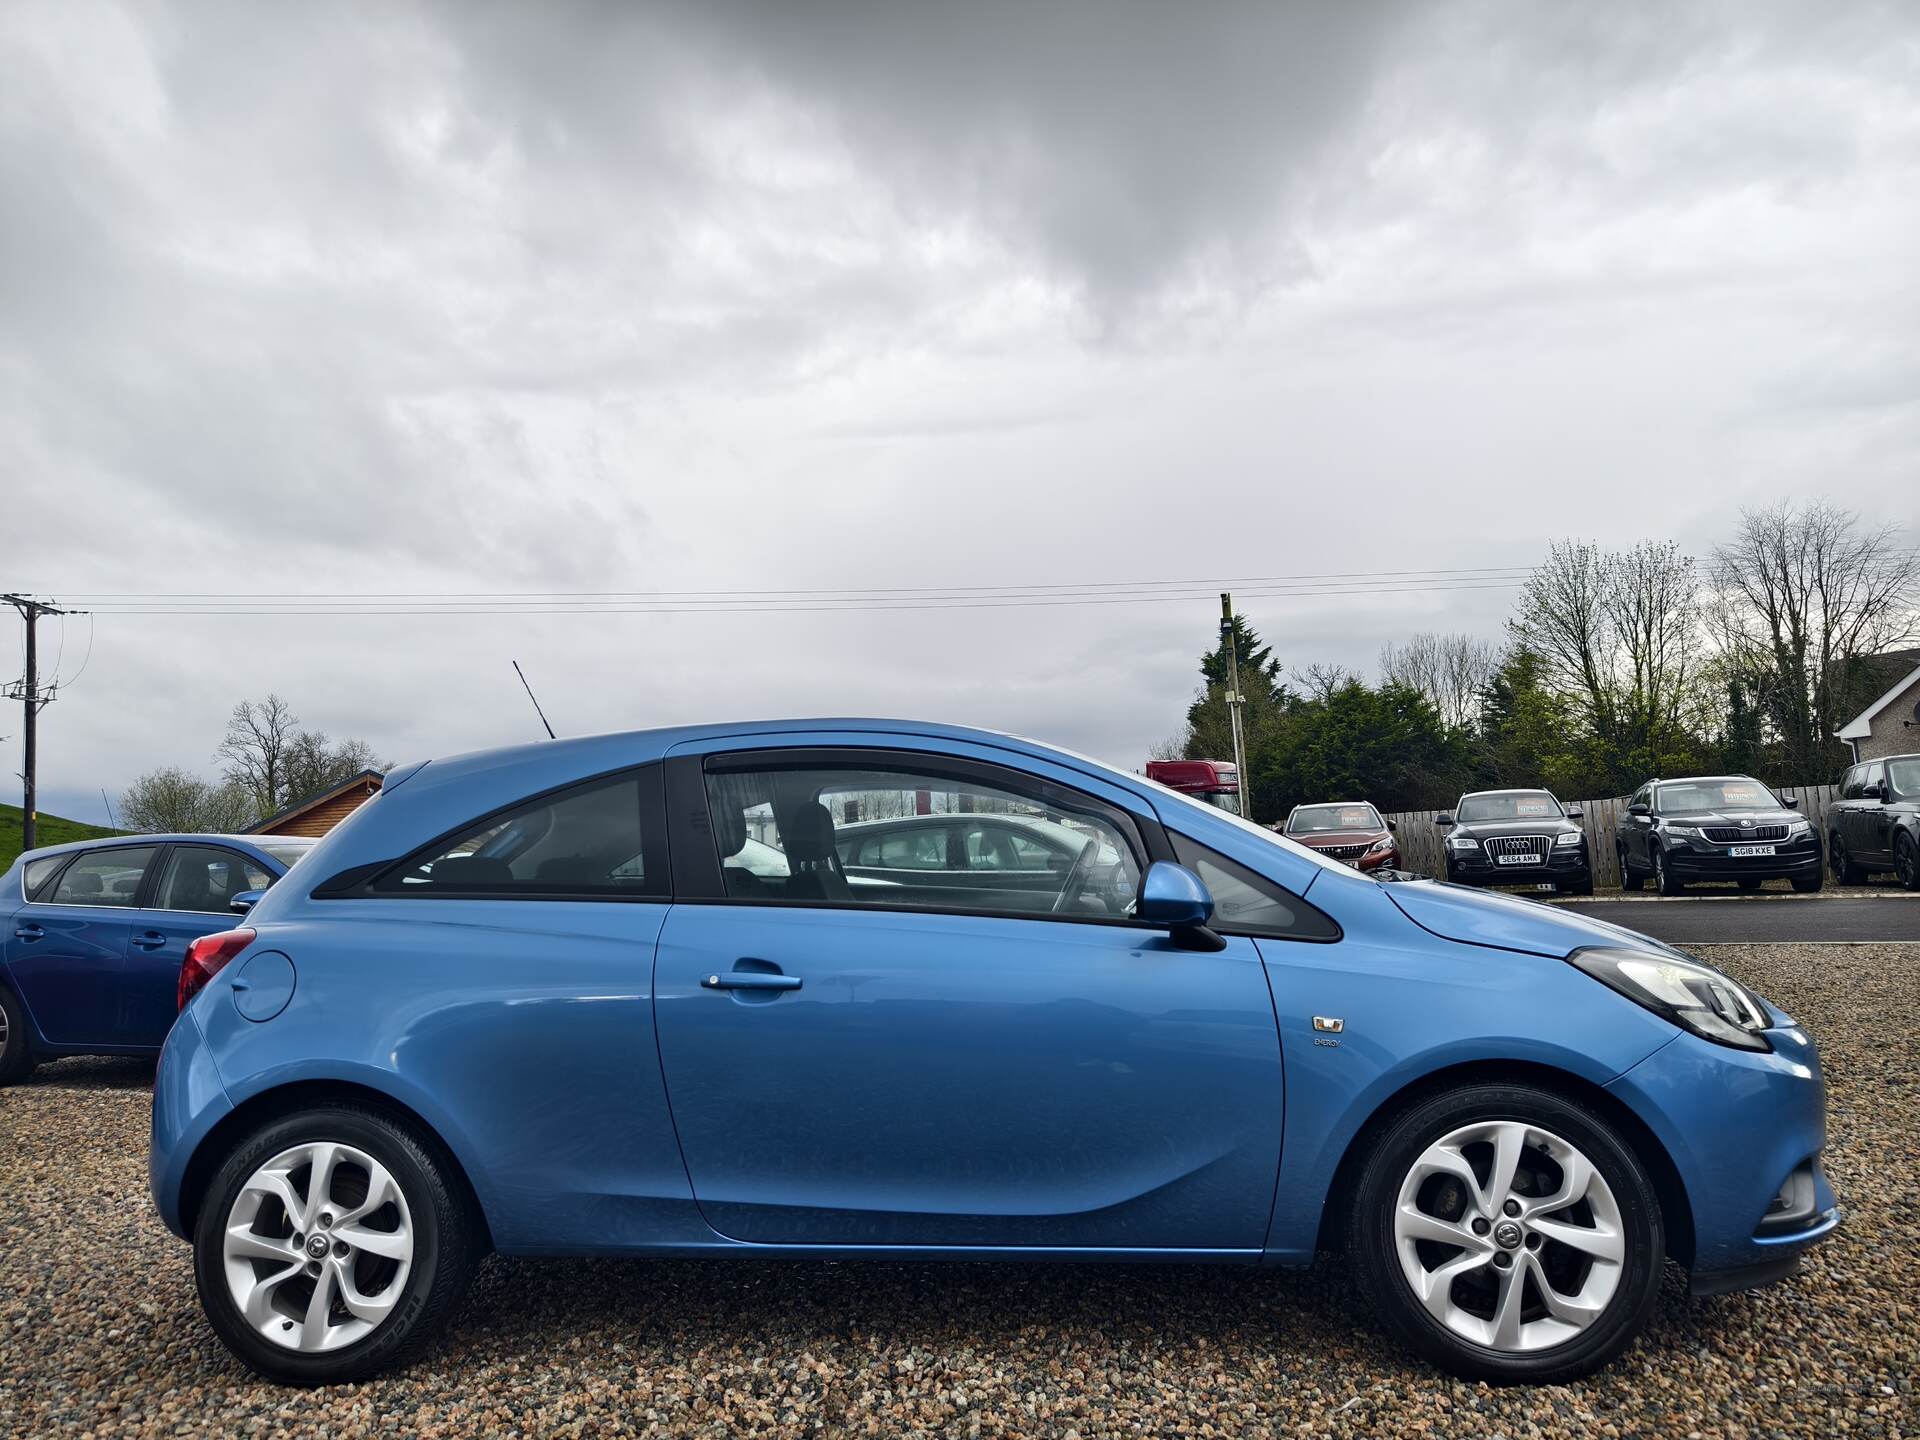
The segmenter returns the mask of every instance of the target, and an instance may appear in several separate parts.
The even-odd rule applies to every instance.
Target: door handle
[[[45,932],[42,926],[36,923],[28,922],[16,926],[13,933],[16,938],[31,941],[37,940],[44,937]]]
[[[131,943],[142,950],[154,950],[163,947],[166,942],[166,937],[159,932],[149,931],[133,935]]]
[[[803,985],[800,977],[774,973],[734,971],[708,974],[701,982],[703,988],[715,990],[783,991],[798,990]]]

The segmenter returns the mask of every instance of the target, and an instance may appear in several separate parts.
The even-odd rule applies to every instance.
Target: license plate
[[[1503,866],[1510,865],[1535,865],[1543,863],[1543,857],[1534,853],[1501,855],[1496,858],[1498,864]],[[1770,853],[1772,847],[1767,847]]]
[[[1547,892],[1555,891],[1557,887],[1551,882],[1546,882],[1537,884],[1531,887],[1534,891]]]
[[[1777,846],[1769,844],[1737,845],[1730,847],[1730,855],[1737,857],[1747,857],[1774,856],[1777,852]]]

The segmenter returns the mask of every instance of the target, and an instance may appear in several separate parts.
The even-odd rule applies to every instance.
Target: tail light
[[[188,945],[178,980],[177,1007],[181,1011],[228,962],[240,953],[254,940],[256,932],[248,927],[201,936]]]

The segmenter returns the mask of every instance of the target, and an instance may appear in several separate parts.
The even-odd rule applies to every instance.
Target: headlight
[[[1393,847],[1393,840],[1391,836],[1381,838],[1372,844],[1368,853],[1384,853]]]
[[[1789,840],[1810,833],[1812,828],[1808,820],[1800,819],[1789,823],[1787,834]]]
[[[1701,827],[1697,824],[1688,824],[1669,821],[1663,821],[1660,826],[1667,832],[1686,835],[1697,835],[1701,833]]]
[[[1556,847],[1570,847],[1578,845],[1584,837],[1582,833],[1577,831],[1570,831],[1557,836],[1555,843]]]
[[[1577,951],[1568,958],[1586,973],[1644,1007],[1704,1039],[1743,1050],[1769,1051],[1771,1047],[1763,1032],[1769,1023],[1767,1012],[1758,1000],[1733,980],[1704,964],[1658,953],[1624,949],[1594,948]]]
[[[1477,850],[1479,846],[1478,840],[1471,837],[1449,836],[1446,841],[1447,848],[1451,851],[1461,852]]]

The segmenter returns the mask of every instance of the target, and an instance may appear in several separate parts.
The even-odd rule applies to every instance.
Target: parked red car
[[[1283,835],[1363,871],[1400,867],[1401,855],[1394,835],[1395,823],[1384,819],[1370,802],[1359,801],[1295,806],[1284,825],[1273,827]]]

